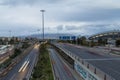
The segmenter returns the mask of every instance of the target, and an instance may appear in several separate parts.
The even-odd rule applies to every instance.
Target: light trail
[[[28,59],[27,61],[25,61],[21,68],[20,68],[18,72],[20,72],[23,71],[21,72],[25,71],[25,70],[27,67],[29,63]]]
[[[28,61],[22,71],[23,73],[27,67],[29,63],[29,61]]]
[[[22,72],[21,71],[26,64],[27,62],[26,60],[23,65],[21,67],[18,72]]]

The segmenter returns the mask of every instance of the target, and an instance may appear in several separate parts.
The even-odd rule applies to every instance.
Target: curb
[[[52,60],[50,56],[50,50],[48,48],[49,53],[49,57],[52,69],[54,80],[56,80],[55,76],[55,72],[54,67],[52,63]]]

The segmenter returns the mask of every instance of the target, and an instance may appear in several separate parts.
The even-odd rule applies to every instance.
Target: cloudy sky
[[[45,32],[48,33],[69,33],[76,34],[89,35],[93,34],[110,30],[120,29],[120,4],[120,0],[0,0],[0,36],[9,36],[11,30],[11,35],[17,36],[18,35],[25,35],[37,33],[41,33],[42,32],[41,27],[41,14],[40,10],[43,9],[45,9],[46,10],[45,15]]]

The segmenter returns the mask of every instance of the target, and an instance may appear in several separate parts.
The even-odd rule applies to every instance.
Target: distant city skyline
[[[116,0],[73,0],[0,0],[0,36],[10,36],[9,30],[10,31],[12,36],[28,35],[42,33],[41,15],[40,11],[41,9],[45,9],[46,10],[45,15],[45,33],[69,33],[78,34],[91,35],[96,33],[101,32],[120,29],[120,4],[119,6],[120,1]],[[39,28],[39,33],[38,31]]]

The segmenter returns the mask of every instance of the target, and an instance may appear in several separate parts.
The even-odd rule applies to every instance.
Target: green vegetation
[[[120,39],[116,40],[116,46],[119,47],[120,47]]]
[[[5,68],[9,66],[11,64],[12,60],[13,59],[19,55],[21,54],[21,50],[19,49],[15,49],[14,54],[10,56],[10,58],[6,60],[6,61],[1,64],[0,63],[0,68]]]
[[[5,63],[0,64],[0,68],[4,68],[8,67],[11,63],[12,59],[10,58],[8,59],[4,62]]]
[[[86,36],[82,36],[80,37],[79,37],[75,40],[61,40],[57,42],[67,43],[76,44],[78,45],[91,47],[98,46],[105,46],[107,43],[107,38],[106,40],[100,39],[96,40],[98,41],[86,39],[88,38]],[[118,44],[120,44],[118,40],[117,43]]]
[[[85,36],[81,36],[83,37],[77,38],[77,44],[84,45],[82,46],[87,46],[87,41],[85,40],[87,40]]]
[[[39,58],[37,64],[34,68],[34,72],[32,76],[32,79],[30,80],[54,80],[53,77],[53,75],[50,61],[49,54],[48,50],[47,49],[45,44],[42,44],[40,47],[40,51]]]
[[[14,54],[10,55],[9,54],[9,59],[5,60],[1,65],[0,63],[0,69],[4,69],[8,67],[12,62],[15,58],[20,56],[22,52],[22,49],[24,50],[28,48],[30,45],[28,42],[24,42],[22,46],[22,48],[18,48],[16,47],[14,50]]]
[[[27,48],[31,45],[27,43],[29,42],[24,42],[22,46],[23,49]]]
[[[14,54],[9,57],[12,59],[13,59],[19,55],[21,54],[21,50],[19,49],[15,49]]]

